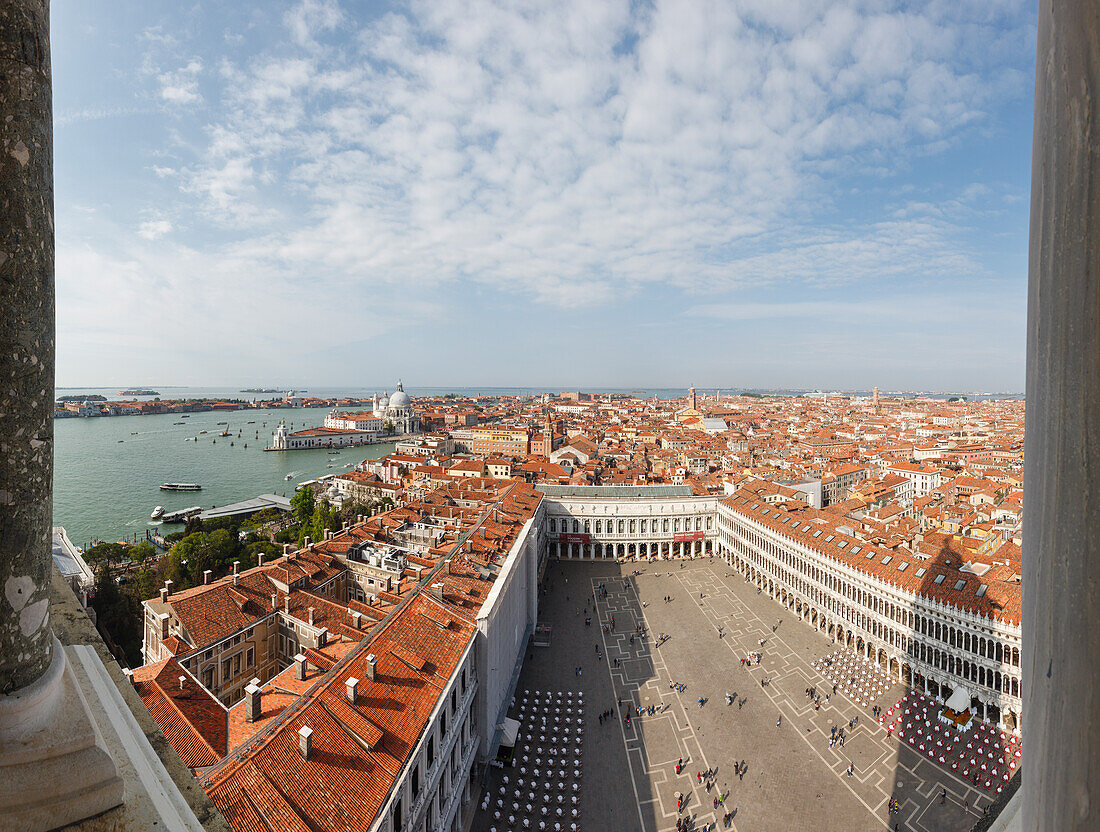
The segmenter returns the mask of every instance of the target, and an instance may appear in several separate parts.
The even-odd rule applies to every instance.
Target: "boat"
[[[164,524],[181,522],[201,512],[201,507],[196,506],[192,507],[165,513],[161,519]]]
[[[228,430],[227,428],[220,433],[219,432],[218,436],[223,437],[228,437],[231,435]]]
[[[285,476],[285,480],[287,481],[291,480],[293,475],[292,474],[288,474]]]
[[[172,423],[175,425],[183,425],[187,424],[181,421],[179,422]]]
[[[208,432],[205,430],[200,430],[200,436],[201,434],[205,434]]]
[[[159,505],[155,507],[150,516],[151,520],[156,520],[160,518],[164,515],[165,511],[164,507]]]
[[[131,431],[130,435],[138,435],[138,432],[136,431],[132,432]]]
[[[190,418],[190,415],[188,414],[184,414],[186,415],[181,415],[181,417],[179,418],[185,419]]]
[[[160,487],[161,490],[172,491],[200,491],[202,488],[200,484],[188,483],[163,483]]]
[[[216,425],[227,425],[227,422],[223,422],[217,422]]]

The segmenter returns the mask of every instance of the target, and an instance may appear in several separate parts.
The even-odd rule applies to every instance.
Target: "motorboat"
[[[172,491],[199,491],[203,488],[200,484],[190,483],[163,483],[160,487],[161,490]]]
[[[159,505],[155,507],[150,516],[151,519],[154,520],[160,519],[164,515],[165,511],[164,507]]]
[[[292,474],[288,474],[285,476],[285,480],[288,481],[292,479],[293,475]]]

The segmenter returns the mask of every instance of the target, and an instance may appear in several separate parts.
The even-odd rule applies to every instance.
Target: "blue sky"
[[[414,385],[664,386],[1023,390],[1027,225],[1035,47],[1033,4],[1006,0],[931,2],[607,2],[501,3],[485,0],[410,2],[147,2],[56,0],[52,3],[57,236],[58,384],[290,384],[354,386],[397,375]]]

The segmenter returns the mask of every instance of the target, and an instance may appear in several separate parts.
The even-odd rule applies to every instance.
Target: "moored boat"
[[[151,520],[156,520],[160,518],[164,515],[165,511],[164,507],[159,505],[155,507],[150,516]]]

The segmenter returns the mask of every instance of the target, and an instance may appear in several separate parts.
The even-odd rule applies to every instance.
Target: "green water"
[[[161,505],[168,511],[194,506],[219,506],[268,493],[292,495],[296,483],[347,470],[365,459],[380,457],[394,450],[392,443],[342,449],[338,455],[322,450],[263,452],[280,420],[284,418],[292,430],[321,425],[327,409],[296,409],[193,413],[187,419],[174,414],[62,419],[55,420],[54,524],[64,526],[75,545],[84,546],[93,538],[113,540],[143,538],[147,527],[175,532],[183,526],[162,526],[149,518],[154,506]],[[202,492],[165,492],[158,487],[165,482],[201,483]],[[217,422],[227,422],[231,437],[216,436],[226,429]]]

